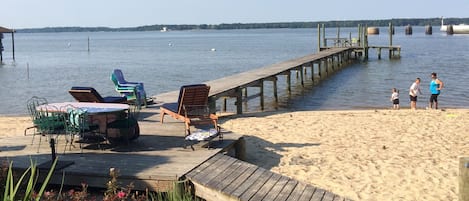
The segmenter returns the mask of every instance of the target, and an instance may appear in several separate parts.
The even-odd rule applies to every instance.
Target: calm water
[[[0,68],[0,114],[24,114],[26,101],[33,95],[46,97],[50,102],[73,101],[67,90],[74,86],[94,86],[103,96],[117,95],[109,78],[111,71],[115,68],[122,69],[128,81],[144,81],[147,94],[154,95],[164,92],[176,90],[182,85],[207,81],[309,54],[316,51],[317,29],[261,29],[259,30],[185,31],[155,32],[104,32],[82,33],[53,33],[15,34],[16,62],[11,59],[11,42],[8,34],[3,41],[6,51],[4,55],[4,63]],[[379,108],[391,106],[389,99],[393,86],[401,90],[401,106],[408,106],[408,88],[416,77],[422,77],[423,96],[419,97],[419,106],[423,107],[429,97],[427,87],[432,70],[437,72],[446,86],[439,99],[441,107],[468,107],[468,97],[469,75],[465,72],[469,65],[469,35],[461,35],[447,36],[437,31],[431,36],[424,35],[424,27],[414,27],[414,36],[404,36],[404,27],[397,27],[393,43],[402,47],[401,60],[387,60],[387,53],[383,55],[384,60],[377,60],[377,52],[370,50],[370,61],[351,65],[313,87],[309,82],[304,89],[296,87],[291,97],[286,96],[284,90],[280,90],[281,100],[280,107],[301,110],[369,108]],[[387,34],[369,37],[371,45],[385,45],[389,42]],[[341,36],[347,36],[352,31],[352,37],[356,37],[356,29],[347,29],[341,28]],[[259,101],[251,100],[248,104],[251,109],[256,109]],[[327,37],[335,37],[336,29],[329,27]],[[285,84],[283,76],[279,76],[279,87],[283,89]],[[90,37],[90,52],[87,51],[87,41]],[[252,94],[258,89],[249,89]],[[381,28],[382,33],[386,32],[385,28]]]

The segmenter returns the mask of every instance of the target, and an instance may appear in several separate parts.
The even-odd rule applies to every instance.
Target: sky
[[[16,29],[25,28],[64,27],[74,26],[87,27],[96,27],[100,26],[116,28],[121,27],[131,27],[160,24],[205,24],[238,23],[291,22],[304,22],[342,20],[367,20],[401,18],[419,18],[452,17],[462,18],[469,17],[469,2],[465,0],[391,0],[387,1],[377,0],[166,0],[57,0],[0,0],[0,26]]]

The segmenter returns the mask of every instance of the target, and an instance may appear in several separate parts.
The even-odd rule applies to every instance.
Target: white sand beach
[[[237,116],[231,119],[222,119],[222,128],[241,134],[245,134],[249,162],[331,191],[354,200],[457,200],[458,192],[458,156],[469,156],[469,109],[425,110],[412,111],[408,109],[396,110],[327,111],[320,111],[261,113]],[[30,117],[0,117],[0,138],[17,135],[23,135],[23,129],[31,125]]]
[[[225,121],[221,127],[237,133],[246,134],[248,161],[252,163],[314,185],[355,200],[457,200],[458,192],[458,156],[469,156],[469,110],[464,109],[432,110],[416,110],[403,109],[399,110],[330,111],[315,111],[269,114],[255,114],[249,117],[239,117]]]

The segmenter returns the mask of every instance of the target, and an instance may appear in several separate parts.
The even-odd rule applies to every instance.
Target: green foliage
[[[36,177],[37,169],[36,164],[31,160],[31,164],[30,166],[15,183],[12,166],[13,162],[9,163],[8,172],[5,178],[5,184],[4,191],[2,199],[4,201],[11,201],[20,200],[15,197],[18,195],[19,190],[23,190],[19,188],[24,188],[24,191],[21,196],[23,196],[23,201],[30,200],[39,200],[43,194],[46,187],[54,170],[57,160],[55,160],[42,185],[38,193],[34,193],[34,189],[37,182],[37,175]],[[26,187],[22,186],[23,184],[23,178],[24,180],[29,173],[29,179],[27,183],[26,182]]]
[[[404,26],[408,25],[419,26],[423,26],[427,25],[438,26],[441,24],[441,18],[396,18],[394,19],[364,20],[345,20],[305,22],[287,22],[265,23],[236,23],[212,25],[205,24],[195,25],[160,25],[149,25],[136,27],[120,28],[98,27],[50,27],[34,29],[18,29],[17,32],[84,32],[107,31],[111,32],[114,31],[157,31],[161,30],[165,27],[170,30],[183,30],[206,29],[255,29],[278,28],[317,28],[318,24],[323,24],[327,27],[355,27],[359,24],[371,26],[387,26],[391,21],[394,26]],[[445,18],[445,24],[459,24],[464,23],[469,24],[469,18]]]
[[[0,167],[0,172],[4,172],[0,176],[0,182],[5,182],[5,186],[1,189],[5,191],[0,196],[0,200],[7,201],[13,201],[20,200],[27,201],[31,200],[60,201],[75,201],[96,200],[96,198],[89,198],[88,187],[87,183],[82,183],[81,191],[70,190],[62,194],[62,185],[57,193],[53,190],[45,191],[54,170],[57,161],[56,159],[37,193],[35,191],[38,177],[36,164],[31,159],[31,165],[15,182],[15,179],[12,167],[12,161],[8,166],[8,168]],[[111,168],[110,171],[110,179],[107,184],[107,188],[104,194],[103,201],[172,201],[188,201],[199,200],[191,194],[191,186],[185,181],[175,183],[171,191],[153,193],[148,191],[141,193],[137,191],[133,191],[134,187],[132,183],[125,187],[121,187],[117,179],[119,174],[117,169]],[[29,174],[29,178],[25,184],[26,180]]]

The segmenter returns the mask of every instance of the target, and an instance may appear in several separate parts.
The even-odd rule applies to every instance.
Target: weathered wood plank
[[[248,188],[250,188],[253,183],[257,180],[262,177],[262,176],[266,171],[266,170],[262,168],[258,168],[255,172],[248,177],[243,183],[236,188],[235,189],[231,194],[235,197],[240,197],[241,194],[245,192]]]
[[[219,166],[224,164],[225,163],[229,160],[229,158],[221,156],[213,163],[206,168],[204,170],[193,177],[192,180],[199,181],[205,180],[207,178],[211,178],[212,172],[216,170]]]
[[[220,189],[225,192],[226,191],[227,192],[230,190],[225,190],[230,187],[229,186],[233,184],[235,180],[236,180],[241,176],[239,175],[245,174],[249,175],[253,173],[257,168],[257,166],[251,165],[246,165],[246,163],[239,161],[242,164],[237,168],[224,179],[225,180],[219,181],[219,182],[215,187],[215,188]]]
[[[262,200],[268,193],[272,188],[278,181],[280,179],[281,175],[277,174],[273,174],[269,180],[262,186],[262,188],[257,191],[250,200],[254,200],[252,201],[258,200]]]
[[[263,200],[274,200],[285,186],[288,182],[291,179],[285,176],[281,176],[281,177],[278,182],[274,185],[269,193],[265,196]]]
[[[288,199],[286,198],[289,198],[292,192],[298,183],[298,181],[296,180],[290,179],[286,185],[284,187],[275,200],[276,201],[284,201]]]
[[[325,191],[325,193],[322,199],[322,201],[333,201],[335,196],[335,195],[328,191]]]
[[[240,196],[240,200],[249,200],[256,192],[260,190],[263,185],[270,179],[273,174],[272,172],[268,171],[267,171],[263,174]]]
[[[306,185],[306,186],[301,196],[298,200],[301,201],[310,201],[313,195],[317,188],[314,187],[310,185]]]
[[[226,187],[222,189],[222,193],[223,192],[227,194],[231,194],[242,184],[253,174],[260,168],[256,166],[249,166],[248,168],[237,177],[228,185]]]
[[[298,182],[298,183],[294,189],[292,191],[290,195],[287,200],[295,201],[300,200],[300,198],[302,194],[306,187],[306,184],[302,182]]]
[[[322,189],[318,188],[316,188],[316,189],[312,197],[311,196],[311,201],[322,201],[323,198],[326,191]]]
[[[241,168],[242,162],[238,160],[237,160],[228,168],[227,168],[216,177],[206,184],[206,186],[216,189],[222,189],[222,187],[220,187],[220,183],[225,180],[238,169]],[[247,166],[246,167],[247,169]]]
[[[204,179],[199,183],[202,185],[206,185],[211,181],[216,178],[225,170],[234,163],[234,162],[238,160],[229,156],[222,156],[228,159],[223,161],[220,165],[216,166],[213,165],[208,168],[204,171],[207,171],[208,175],[204,177],[201,177]],[[214,168],[210,168],[210,167],[212,167]]]
[[[192,178],[198,174],[202,172],[209,166],[213,163],[217,161],[218,159],[222,157],[220,154],[216,154],[216,155],[208,160],[201,164],[193,170],[186,174],[186,177],[191,178]]]

